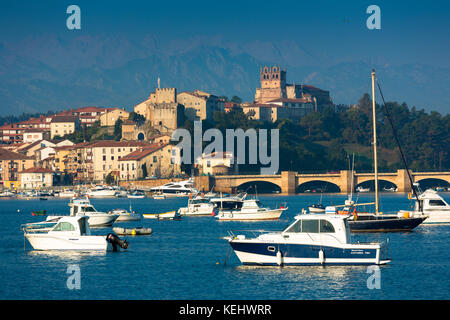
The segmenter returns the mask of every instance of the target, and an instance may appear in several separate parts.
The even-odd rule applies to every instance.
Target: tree
[[[108,185],[109,185],[114,183],[115,181],[115,180],[114,176],[110,173],[106,176],[105,181]]]
[[[231,102],[237,103],[238,104],[242,103],[242,99],[241,98],[237,96],[233,96],[231,100]]]
[[[134,112],[130,112],[129,117],[128,119],[137,123],[138,126],[140,126],[144,124],[146,120],[146,118],[144,116],[133,111]]]
[[[122,135],[122,124],[123,122],[120,118],[116,120],[114,127],[114,134],[115,140],[119,141],[121,139]]]

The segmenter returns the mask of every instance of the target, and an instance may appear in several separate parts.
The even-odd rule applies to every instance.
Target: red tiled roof
[[[123,161],[138,160],[143,158],[168,145],[166,144],[154,144],[144,148],[132,152],[118,160]]]
[[[55,172],[51,170],[46,168],[39,168],[33,167],[24,170],[20,172],[19,171],[19,175],[21,173],[51,173]]]
[[[54,123],[74,122],[78,121],[77,120],[77,117],[73,116],[69,116],[57,115],[58,116],[53,116],[51,122]]]
[[[0,160],[33,160],[33,158],[27,156],[20,153],[18,153],[6,150],[2,148],[1,150],[0,148]]]

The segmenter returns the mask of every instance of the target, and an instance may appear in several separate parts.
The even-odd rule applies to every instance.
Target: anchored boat
[[[219,210],[219,213],[215,216],[220,220],[277,220],[281,215],[283,211],[287,210],[287,208],[283,206],[279,208],[272,209],[264,207],[259,200],[255,199],[248,199],[243,201],[242,206],[237,210]]]
[[[171,212],[157,213],[150,213],[142,214],[143,217],[147,219],[158,219],[160,220],[167,219],[171,220],[180,219],[181,217],[177,211],[169,211]]]
[[[215,207],[214,204],[209,202],[209,200],[199,196],[193,198],[189,196],[187,207],[183,207],[178,209],[178,213],[182,216],[184,215],[189,216],[203,216],[214,215],[214,211]]]
[[[229,237],[225,237],[243,265],[266,265],[270,266],[291,265],[370,265],[374,264],[379,265],[386,264],[391,261],[387,257],[387,244],[378,242],[368,243],[351,243],[350,232],[346,216],[338,215],[314,214],[304,214],[295,216],[295,221],[284,230],[280,232],[268,232],[257,230],[260,235],[248,239],[245,234],[234,235],[234,232],[229,232]]]
[[[106,236],[97,236],[91,235],[90,229],[88,221],[89,216],[67,216],[41,222],[25,224],[22,228],[25,237],[35,250],[98,250],[107,251],[105,250],[115,251],[128,248],[128,243],[111,233]]]

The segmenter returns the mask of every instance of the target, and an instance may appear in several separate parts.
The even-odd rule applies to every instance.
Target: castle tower
[[[261,87],[256,89],[255,102],[259,103],[263,103],[269,101],[281,98],[286,98],[286,70],[283,71],[279,66],[274,66],[272,67],[266,66],[260,68],[260,79]]]
[[[266,66],[263,68],[261,68],[260,72],[260,76],[261,88],[285,88],[286,84],[286,71],[282,71],[280,67],[278,66],[270,67]]]

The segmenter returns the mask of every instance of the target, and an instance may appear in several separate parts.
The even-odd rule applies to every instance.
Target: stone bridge
[[[200,190],[209,190],[214,186],[214,191],[221,192],[232,193],[236,191],[238,187],[246,183],[257,182],[262,182],[271,183],[279,187],[282,193],[289,194],[293,194],[297,192],[299,186],[305,183],[315,181],[321,181],[330,183],[337,186],[343,194],[350,191],[352,184],[352,173],[348,170],[342,170],[337,173],[315,174],[304,174],[288,171],[284,171],[276,175],[234,175],[212,176],[200,176],[195,178],[195,185]],[[406,170],[402,169],[394,173],[378,173],[379,180],[383,180],[392,183],[397,187],[399,192],[408,192],[411,190],[408,175]],[[450,184],[450,172],[411,172],[414,182],[418,182],[424,179],[438,179],[443,180]],[[374,180],[374,173],[355,173],[353,175],[353,185],[354,187],[364,182]]]

